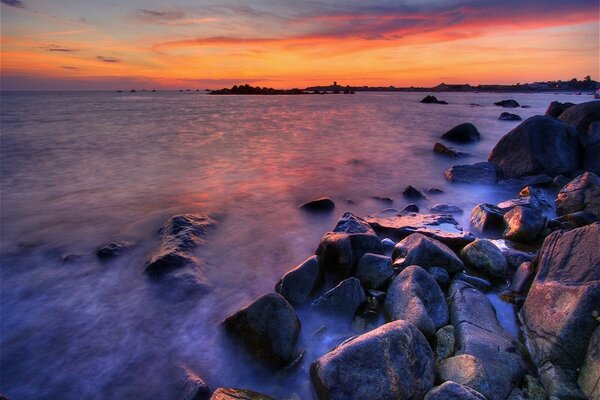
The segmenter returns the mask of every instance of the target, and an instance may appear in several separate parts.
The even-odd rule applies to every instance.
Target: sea
[[[350,95],[260,96],[212,96],[202,92],[169,91],[125,93],[100,92],[1,92],[0,135],[0,391],[11,399],[177,399],[178,369],[182,365],[202,377],[211,388],[228,387],[251,389],[281,399],[316,399],[310,381],[309,364],[342,341],[358,333],[355,328],[311,313],[307,306],[296,308],[303,328],[296,347],[303,356],[292,368],[276,371],[260,363],[228,338],[219,322],[260,295],[271,291],[284,273],[314,254],[320,239],[346,210],[362,216],[412,203],[400,194],[408,184],[422,190],[435,187],[443,191],[416,202],[424,213],[437,202],[459,206],[465,212],[455,218],[467,229],[470,210],[480,202],[496,203],[515,196],[519,188],[496,185],[452,184],[445,180],[444,171],[452,165],[484,161],[497,141],[520,122],[497,120],[502,111],[514,112],[524,119],[544,112],[552,100],[578,103],[591,100],[591,96],[562,93],[434,93],[449,105],[418,103],[427,93],[359,93]],[[160,244],[158,230],[169,217],[183,213],[210,215],[218,222],[195,254],[205,261],[206,275],[212,289],[201,296],[173,299],[165,286],[150,279],[144,271],[145,262]],[[463,122],[472,122],[482,134],[481,142],[452,146],[471,155],[457,161],[432,153],[433,146],[448,129]],[[114,259],[102,261],[94,254],[97,248],[116,239],[134,242],[136,247]],[[505,328],[517,337],[520,331],[511,306],[497,297],[490,297]],[[330,214],[310,214],[298,208],[300,203],[326,195],[337,204]],[[529,108],[503,109],[493,104],[502,99],[514,99]]]

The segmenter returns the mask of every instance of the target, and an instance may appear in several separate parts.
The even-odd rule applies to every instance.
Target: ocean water
[[[299,96],[209,96],[203,93],[162,92],[158,93],[73,92],[67,93],[1,93],[0,179],[0,390],[12,399],[172,398],[176,365],[185,365],[204,378],[212,389],[222,386],[254,389],[282,399],[313,397],[308,371],[311,361],[356,332],[346,326],[317,317],[301,307],[297,310],[303,327],[297,347],[306,353],[294,369],[274,372],[256,362],[224,335],[219,322],[261,294],[271,291],[281,275],[314,253],[321,236],[331,229],[344,210],[366,215],[388,207],[400,208],[409,202],[400,195],[406,185],[441,188],[445,193],[417,202],[423,211],[442,201],[466,210],[458,219],[465,225],[472,207],[479,202],[497,202],[516,195],[514,187],[449,184],[442,174],[452,164],[482,162],[498,139],[519,123],[497,120],[503,110],[492,103],[509,97],[532,107],[512,110],[524,118],[543,113],[551,101],[587,102],[591,97],[557,94],[438,93],[449,105],[426,105],[418,102],[426,93],[359,93],[355,95]],[[165,287],[148,279],[143,269],[146,260],[159,244],[158,230],[165,220],[177,213],[212,214],[219,223],[196,254],[206,261],[206,272],[213,289],[203,296],[173,301]],[[473,154],[456,162],[432,153],[433,145],[446,130],[462,122],[473,122],[483,135],[480,143],[452,146]],[[94,249],[112,240],[129,240],[136,243],[134,250],[106,263],[95,258]],[[334,213],[312,216],[296,208],[298,203],[326,195],[337,203]],[[393,197],[393,204],[383,203],[372,196]],[[518,328],[506,321],[512,333]]]

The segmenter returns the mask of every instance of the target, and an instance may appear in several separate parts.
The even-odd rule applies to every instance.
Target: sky
[[[1,90],[174,89],[215,89],[244,83],[280,88],[303,87],[328,84],[383,86],[433,86],[440,83],[509,84],[585,77],[600,80],[600,2],[595,0],[373,0],[366,2],[343,0],[254,0],[236,1],[180,0],[176,1],[132,0],[0,0],[1,26]]]

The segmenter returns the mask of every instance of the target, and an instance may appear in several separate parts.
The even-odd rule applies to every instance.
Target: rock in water
[[[249,390],[239,389],[219,388],[215,390],[210,400],[276,400],[271,397]]]
[[[347,320],[352,320],[358,309],[366,300],[366,296],[359,280],[353,277],[344,280],[335,287],[325,293],[311,304],[311,309],[330,314],[336,317]]]
[[[407,321],[399,320],[384,325],[367,333],[348,340],[324,355],[311,365],[311,376],[319,400],[358,400],[421,399],[434,384],[434,363],[433,354],[428,342],[419,330]]]
[[[516,108],[520,107],[520,104],[516,101],[512,99],[508,99],[510,100],[504,100],[497,102],[493,103],[497,106],[503,107],[506,108]]]
[[[561,174],[570,174],[579,169],[581,148],[576,129],[567,124],[548,116],[535,116],[526,120],[500,139],[490,154],[487,160],[498,165],[506,178],[520,177],[529,175],[546,174],[553,176]]]
[[[530,242],[536,240],[542,232],[546,224],[547,219],[542,213],[537,210],[527,207],[517,206],[504,215],[504,220],[507,227],[504,233],[505,238],[513,241],[522,242]]]
[[[327,197],[323,197],[315,200],[309,201],[300,205],[299,208],[309,211],[314,212],[327,212],[332,211],[335,207],[335,203],[331,199]]]
[[[594,332],[589,342],[586,358],[579,374],[578,381],[579,386],[586,396],[590,399],[600,399],[600,327],[597,327]]]
[[[562,215],[568,214],[580,211],[588,211],[600,217],[600,178],[592,172],[586,172],[571,181],[571,182],[561,189],[555,201],[557,214]]]
[[[420,101],[420,103],[429,104],[448,104],[447,102],[439,100],[434,96],[430,95],[428,95]]]
[[[388,279],[392,277],[394,273],[391,260],[389,257],[382,255],[367,253],[361,257],[358,263],[356,276],[366,289],[376,289],[385,283]]]
[[[463,143],[468,143],[481,140],[481,136],[478,130],[473,124],[469,123],[464,123],[456,126],[451,129],[442,135],[441,138],[452,142]]]
[[[464,211],[460,208],[456,206],[440,203],[442,204],[435,204],[434,206],[430,207],[430,211],[435,213],[450,214],[462,214],[463,212]]]
[[[496,233],[504,231],[504,211],[498,207],[491,204],[483,203],[477,205],[472,211],[470,221],[471,228],[476,232],[481,233]]]
[[[433,338],[436,334],[436,330],[446,325],[449,317],[448,309],[444,295],[439,286],[432,276],[419,266],[414,265],[405,269],[394,279],[387,292],[384,308],[387,320],[405,320],[411,322],[428,338]]]
[[[432,389],[426,395],[423,400],[487,400],[484,396],[478,392],[466,386],[461,385],[455,382],[444,382],[443,384]]]
[[[445,176],[450,182],[457,183],[469,183],[492,184],[496,183],[502,176],[502,172],[498,166],[493,163],[487,162],[481,162],[470,165],[456,165],[450,168],[445,171]]]
[[[305,302],[319,281],[321,274],[318,258],[317,256],[312,256],[283,276],[276,286],[276,292],[280,294],[292,303],[301,304]]]
[[[468,153],[462,152],[455,149],[451,147],[443,145],[442,143],[435,143],[434,145],[433,152],[439,154],[447,156],[454,159],[455,158],[464,157],[469,155]]]
[[[300,329],[300,323],[292,306],[286,301],[284,297],[276,293],[268,293],[258,298],[249,305],[224,320],[223,325],[230,334],[240,339],[247,349],[261,359],[269,363],[277,365],[284,365],[291,361],[294,354],[294,348]]]
[[[105,245],[97,249],[96,253],[99,259],[107,259],[119,256],[134,246],[133,242],[123,241],[116,241]]]
[[[565,232],[554,232],[546,238],[537,258],[533,262],[537,273],[529,291],[521,312],[524,330],[528,341],[532,358],[539,369],[548,364],[567,370],[573,371],[581,367],[584,361],[591,336],[598,323],[594,316],[598,314],[600,306],[600,252],[598,248],[600,233],[600,223],[595,223],[588,226]]]
[[[600,101],[591,101],[572,106],[565,110],[559,117],[560,120],[568,124],[575,126],[578,131],[581,135],[585,135],[588,131],[590,124],[600,121]]]
[[[405,259],[401,262],[404,266],[417,265],[424,268],[435,267],[441,267],[446,269],[450,275],[464,270],[464,264],[449,247],[436,240],[419,233],[414,233],[399,242],[395,247],[392,254],[393,259]]]
[[[503,278],[507,271],[507,262],[501,251],[491,241],[483,239],[478,239],[463,248],[461,252],[461,256],[467,266],[484,273],[495,278]]]
[[[176,371],[177,376],[174,383],[173,398],[180,400],[208,400],[211,396],[211,392],[207,384],[197,375],[185,366],[177,366]]]
[[[547,115],[557,118],[566,110],[571,107],[575,105],[576,104],[568,102],[562,103],[561,103],[557,101],[552,101],[548,107],[545,113]]]
[[[519,121],[523,119],[518,115],[506,112],[502,112],[498,119],[500,120],[511,121]]]
[[[425,198],[425,195],[413,186],[409,185],[404,189],[402,193],[404,197],[406,197],[410,199],[421,199]]]

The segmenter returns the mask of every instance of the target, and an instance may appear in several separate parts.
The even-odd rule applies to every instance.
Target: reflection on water
[[[217,326],[222,319],[262,293],[270,291],[280,275],[312,254],[322,236],[345,210],[367,215],[386,207],[400,208],[407,203],[399,193],[409,183],[421,189],[436,187],[445,191],[418,202],[422,209],[443,202],[459,206],[467,212],[458,218],[464,224],[473,205],[484,200],[494,202],[515,195],[511,189],[447,184],[442,171],[454,163],[430,151],[441,134],[458,123],[472,122],[481,130],[483,141],[458,147],[472,154],[464,163],[482,161],[496,141],[517,123],[496,120],[502,109],[491,105],[507,95],[485,94],[442,94],[449,106],[419,104],[420,93],[362,93],[352,96],[241,97],[170,93],[57,93],[19,94],[3,93],[1,127],[1,347],[0,387],[14,398],[129,398],[168,397],[168,371],[182,361],[207,380],[211,387],[230,386],[253,388],[282,398],[311,396],[307,370],[312,360],[356,331],[298,309],[303,327],[298,347],[307,350],[297,369],[273,375],[227,341]],[[205,259],[213,290],[201,298],[173,303],[143,272],[144,261],[158,244],[157,230],[168,217],[179,212],[211,213],[220,223],[198,255]],[[552,100],[573,101],[570,96],[516,94],[509,96],[532,108],[516,110],[523,118],[542,113]],[[93,256],[95,247],[116,239],[136,241],[137,247],[120,258],[102,263]],[[334,214],[314,216],[297,210],[297,204],[321,196],[329,196],[337,203]],[[392,197],[393,204],[385,204],[371,196]],[[468,107],[473,102],[486,107]]]

